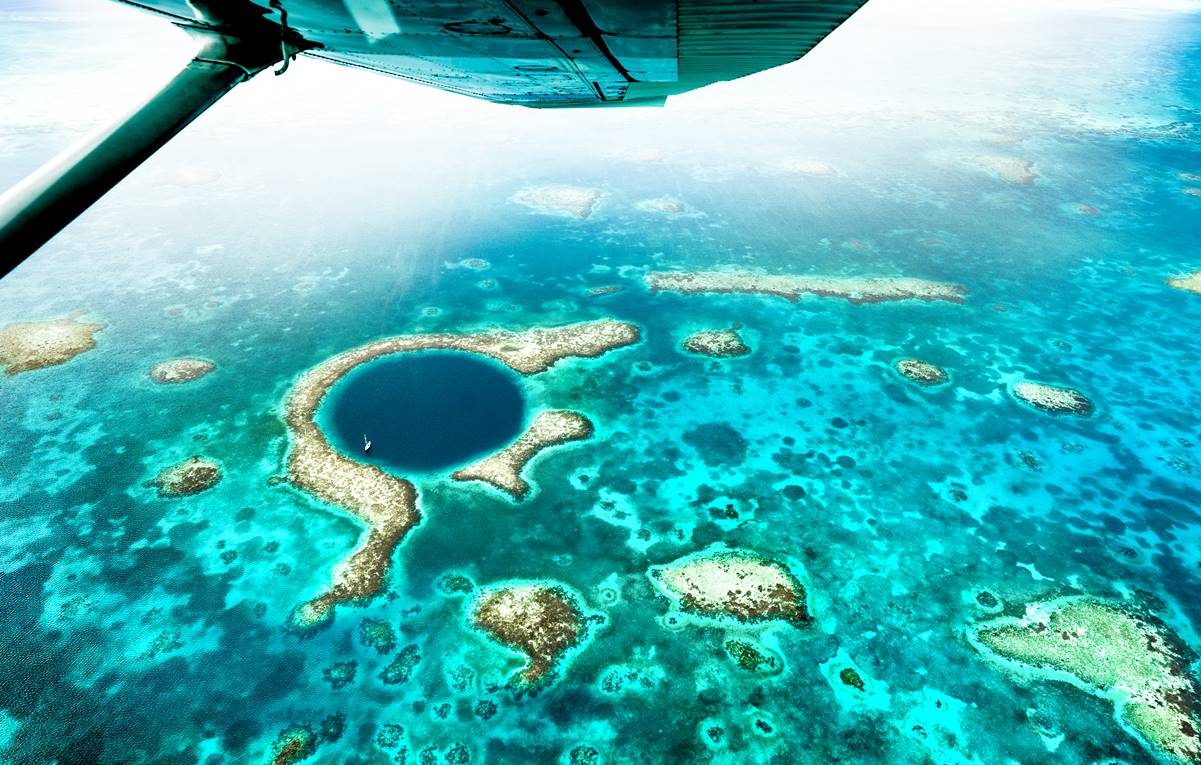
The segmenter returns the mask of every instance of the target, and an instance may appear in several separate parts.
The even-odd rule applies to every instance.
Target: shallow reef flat
[[[153,382],[161,384],[181,384],[197,380],[211,373],[216,369],[216,365],[206,359],[190,358],[179,358],[156,363],[149,369],[149,375]]]
[[[641,200],[634,206],[642,212],[655,213],[670,216],[680,215],[687,212],[687,206],[679,200],[672,197],[664,197]]]
[[[178,497],[194,495],[213,487],[221,480],[222,472],[220,465],[214,461],[198,454],[181,462],[163,469],[151,480],[145,486],[157,488],[159,495],[165,497]]]
[[[1021,185],[1031,185],[1039,176],[1034,170],[1034,163],[1028,160],[1011,157],[991,155],[982,155],[970,158],[969,163],[986,171],[998,178],[1009,183]]]
[[[1088,599],[1077,599],[1033,605],[1022,619],[1005,619],[987,623],[975,629],[973,640],[980,649],[1021,665],[1025,674],[1038,679],[1070,679],[1076,686],[1114,702],[1117,716],[1153,750],[1181,765],[1201,762],[1201,690],[1188,668],[1194,658],[1178,637],[1159,621],[1111,603]]]
[[[1091,400],[1081,392],[1072,388],[1022,380],[1012,386],[1012,394],[1022,402],[1041,411],[1052,414],[1072,414],[1085,417],[1091,416],[1095,408]]]
[[[512,201],[544,214],[581,219],[589,218],[603,195],[601,190],[593,188],[568,185],[539,185],[521,189],[511,197]]]
[[[80,354],[96,347],[95,334],[104,329],[105,324],[81,322],[74,316],[42,321],[13,323],[0,328],[0,365],[8,375],[34,370],[65,363]]]
[[[747,355],[751,352],[750,348],[743,340],[735,327],[719,330],[702,330],[689,335],[682,343],[683,348],[691,353],[718,358],[729,358]]]
[[[493,640],[526,655],[527,665],[514,677],[519,684],[538,685],[547,682],[566,651],[582,643],[587,631],[587,619],[577,598],[561,585],[536,583],[512,583],[485,589],[479,592],[470,606],[470,623]]]
[[[541,451],[559,444],[590,438],[595,430],[593,424],[585,415],[565,410],[541,411],[527,429],[513,444],[494,454],[454,472],[452,478],[459,481],[484,481],[520,500],[526,496],[531,486],[520,475],[526,464]]]
[[[324,396],[335,383],[356,366],[388,354],[421,350],[455,350],[477,353],[493,358],[525,375],[540,373],[566,357],[593,357],[640,340],[637,326],[608,319],[550,328],[536,328],[518,332],[500,330],[466,335],[437,334],[400,336],[372,342],[337,355],[300,376],[287,398],[284,415],[292,443],[288,459],[288,476],[293,485],[327,503],[346,509],[368,526],[368,533],[358,548],[335,569],[332,589],[294,610],[290,623],[296,629],[307,630],[327,622],[336,604],[371,597],[379,591],[395,546],[420,519],[416,491],[412,483],[371,465],[354,461],[332,447],[314,419]]]
[[[699,552],[650,570],[651,579],[664,594],[676,601],[684,613],[713,618],[733,618],[740,622],[758,622],[782,620],[797,626],[805,626],[812,620],[807,608],[805,589],[786,564],[750,551],[722,549]]]
[[[933,386],[940,385],[948,381],[949,377],[946,371],[941,367],[932,363],[913,358],[904,358],[896,361],[894,365],[897,372],[908,380],[923,386]]]
[[[1190,292],[1197,294],[1201,294],[1201,271],[1171,277],[1167,280],[1168,284],[1177,289]]]
[[[965,302],[966,287],[957,284],[906,277],[860,277],[766,274],[743,271],[700,271],[696,272],[651,272],[644,278],[651,292],[667,291],[685,294],[710,293],[757,294],[772,295],[795,301],[805,294],[821,297],[841,298],[853,303],[874,303],[903,300],[946,301],[958,303]]]

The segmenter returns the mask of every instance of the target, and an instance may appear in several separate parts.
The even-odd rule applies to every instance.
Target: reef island
[[[293,485],[320,500],[349,512],[368,527],[358,547],[334,569],[332,588],[294,610],[289,625],[298,630],[312,629],[329,621],[337,604],[370,597],[380,591],[394,548],[420,519],[416,490],[410,481],[390,474],[377,467],[355,461],[333,448],[314,419],[322,400],[334,384],[355,367],[389,354],[423,350],[455,350],[485,355],[524,375],[537,375],[567,357],[594,358],[616,348],[631,345],[640,339],[639,329],[632,324],[606,319],[551,328],[537,328],[521,331],[498,330],[472,334],[442,334],[398,336],[375,341],[334,356],[300,376],[286,399],[284,417],[291,441],[286,476]],[[510,447],[513,451],[496,461],[517,473],[527,457],[551,442],[545,439],[557,433],[568,419],[556,415],[523,444]],[[509,478],[496,478],[507,486],[517,485]],[[501,476],[505,470],[493,470],[488,476]]]
[[[160,384],[181,384],[197,380],[213,372],[216,368],[215,364],[205,359],[191,358],[177,358],[156,363],[149,369],[149,375],[153,382]]]
[[[1043,680],[1063,680],[1114,703],[1117,717],[1140,737],[1152,750],[1181,765],[1201,763],[1201,688],[1187,670],[1194,657],[1175,634],[1159,621],[1120,606],[1096,600],[1079,599],[1032,605],[1024,618],[994,621],[975,629],[974,641],[980,650],[1017,664],[1024,675]]]
[[[957,284],[905,277],[854,277],[807,275],[775,275],[741,271],[708,271],[704,272],[653,272],[646,275],[645,280],[651,292],[665,291],[686,294],[709,293],[774,295],[794,302],[804,295],[840,298],[852,303],[875,303],[903,300],[965,302],[966,287]]]
[[[1072,388],[1027,381],[1021,381],[1012,386],[1012,393],[1017,399],[1031,407],[1050,414],[1071,414],[1084,417],[1092,416],[1095,408],[1091,400],[1081,392]]]
[[[650,570],[651,579],[664,594],[678,603],[683,612],[709,618],[731,618],[745,623],[781,620],[797,626],[805,626],[812,620],[807,608],[805,589],[787,565],[750,551],[717,549],[698,553]]]
[[[523,584],[504,585],[482,592],[476,598],[470,609],[470,623],[494,641],[520,652],[527,658],[527,664],[514,679],[521,684],[537,685],[550,681],[552,672],[566,651],[582,642],[586,633],[587,622],[577,599],[561,585]]]
[[[8,375],[34,370],[65,363],[80,354],[96,347],[95,334],[105,328],[104,324],[82,322],[74,315],[69,317],[42,321],[14,323],[0,328],[0,365]]]
[[[747,355],[752,351],[739,334],[736,326],[727,329],[715,330],[701,330],[690,335],[683,341],[682,346],[685,350],[693,354],[709,356],[715,358],[730,358]]]

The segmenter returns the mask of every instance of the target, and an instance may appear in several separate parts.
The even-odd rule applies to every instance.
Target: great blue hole
[[[474,354],[450,351],[419,351],[395,354],[368,361],[348,373],[331,388],[319,411],[319,423],[334,447],[358,461],[370,463],[394,473],[428,472],[463,465],[507,445],[520,434],[525,414],[519,376],[499,364]],[[364,435],[373,446],[364,453]]]

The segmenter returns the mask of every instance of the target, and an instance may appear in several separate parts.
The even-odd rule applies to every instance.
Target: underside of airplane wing
[[[491,101],[537,107],[568,107],[661,103],[665,97],[723,80],[733,79],[799,59],[860,7],[865,0],[481,0],[288,0],[281,2],[255,0],[265,17],[287,25],[313,46],[303,54],[342,64],[376,71],[437,88]],[[196,23],[196,16],[187,0],[121,0],[127,4],[162,13],[182,22]]]
[[[662,104],[668,96],[788,63],[804,56],[867,0],[246,0],[117,0],[125,4],[161,15],[187,31],[200,44],[196,56],[170,82],[123,118],[87,136],[0,197],[0,247],[12,265],[30,255],[237,84],[274,65],[281,74],[297,54],[393,75],[410,81],[498,103],[547,108]]]

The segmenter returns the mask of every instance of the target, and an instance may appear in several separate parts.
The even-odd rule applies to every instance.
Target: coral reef
[[[682,343],[683,348],[691,353],[718,358],[738,357],[749,354],[751,350],[742,339],[735,327],[721,330],[702,330],[689,335]]]
[[[780,664],[776,658],[747,641],[732,639],[725,642],[724,647],[727,653],[741,669],[750,672],[770,672],[779,668]]]
[[[559,444],[590,438],[595,430],[592,422],[582,414],[564,410],[541,411],[525,432],[510,446],[484,459],[460,469],[452,474],[452,478],[459,481],[479,480],[488,483],[520,500],[526,496],[530,487],[520,474],[527,463],[541,451]]]
[[[195,455],[181,462],[163,469],[151,480],[145,486],[157,488],[160,497],[179,497],[197,494],[210,488],[220,481],[223,473],[219,464],[203,456]]]
[[[913,358],[904,358],[895,362],[895,368],[898,373],[909,380],[924,386],[935,386],[946,382],[949,378],[945,370],[941,367],[928,362]]]
[[[1029,606],[1025,618],[997,620],[975,628],[974,641],[980,649],[1017,663],[1036,678],[1061,679],[1065,674],[1083,689],[1114,701],[1118,717],[1139,735],[1149,747],[1181,765],[1201,762],[1201,688],[1187,670],[1194,658],[1176,635],[1160,622],[1114,604],[1088,599],[1076,599]]]
[[[315,733],[309,726],[294,725],[286,728],[278,735],[273,745],[271,765],[292,765],[300,762],[315,754],[317,746],[317,737]]]
[[[95,334],[104,329],[106,325],[80,322],[75,315],[65,318],[9,324],[0,329],[0,365],[8,375],[34,370],[65,363],[81,353],[96,347]]]
[[[543,185],[528,187],[520,190],[511,197],[512,201],[530,208],[539,213],[581,219],[589,218],[603,195],[599,189],[566,185]]]
[[[471,606],[470,617],[472,624],[498,643],[519,651],[527,657],[527,663],[515,678],[522,684],[537,685],[549,680],[552,672],[566,651],[582,642],[586,632],[586,621],[577,599],[561,586],[536,584],[513,584],[500,586],[480,593]]]
[[[392,626],[385,621],[367,618],[362,621],[359,628],[359,641],[364,647],[374,649],[377,653],[386,654],[394,650],[396,642],[396,633]]]
[[[161,384],[178,384],[190,382],[201,378],[214,371],[217,367],[211,362],[203,359],[193,358],[178,358],[157,363],[150,368],[149,375],[153,382]]]
[[[1085,417],[1090,416],[1094,411],[1094,404],[1080,391],[1070,388],[1028,381],[1023,381],[1012,385],[1012,393],[1019,400],[1039,410],[1053,414],[1072,414]]]
[[[330,684],[333,689],[339,689],[353,682],[357,674],[357,663],[353,661],[346,661],[344,662],[337,662],[322,670],[323,679]]]
[[[741,622],[756,622],[782,620],[797,626],[807,625],[812,621],[807,609],[805,589],[786,565],[750,551],[717,549],[696,554],[650,570],[652,581],[669,597],[679,602],[681,610],[687,613],[709,617],[731,617]]]
[[[285,420],[292,441],[288,459],[288,478],[294,486],[325,502],[347,510],[366,524],[368,531],[356,549],[335,568],[332,588],[293,610],[288,622],[293,629],[306,632],[328,623],[337,604],[371,597],[381,589],[393,551],[410,529],[420,520],[413,483],[347,457],[332,448],[314,419],[322,399],[337,381],[358,365],[391,353],[430,349],[458,350],[490,356],[525,376],[542,372],[568,356],[594,358],[608,351],[638,342],[639,330],[631,324],[605,319],[551,328],[536,328],[520,332],[500,330],[469,335],[417,335],[388,338],[357,347],[331,358],[302,375],[289,393],[285,406]]]
[[[964,302],[965,287],[956,284],[905,277],[865,277],[774,275],[742,271],[703,271],[699,272],[651,272],[644,279],[652,292],[669,291],[685,294],[708,293],[761,294],[777,296],[794,301],[807,294],[822,297],[841,298],[853,303],[873,303],[902,300],[946,301],[960,303]]]
[[[379,674],[380,680],[386,684],[397,684],[405,682],[411,677],[414,670],[421,660],[420,650],[416,644],[410,644],[400,651],[397,655]]]

